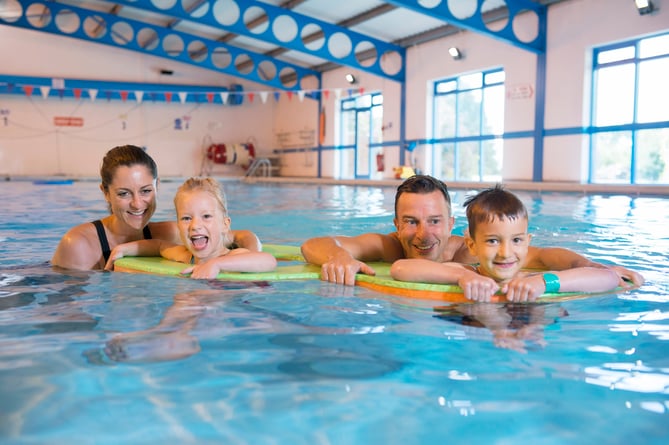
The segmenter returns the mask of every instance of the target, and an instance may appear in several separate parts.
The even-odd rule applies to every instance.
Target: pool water
[[[47,262],[61,236],[72,225],[104,216],[107,210],[96,183],[87,181],[58,185],[14,181],[0,183],[4,206],[0,218],[0,442],[4,444],[144,444],[148,443],[305,444],[593,444],[666,444],[669,433],[669,279],[666,274],[669,263],[669,200],[656,197],[554,193],[518,193],[528,207],[534,245],[568,247],[600,262],[623,265],[643,273],[648,283],[636,290],[551,304],[450,306],[386,295],[359,287],[348,288],[318,281],[231,283],[117,273],[52,271]],[[253,185],[225,182],[233,228],[253,229],[265,243],[297,245],[312,236],[392,231],[394,188],[287,184]],[[523,332],[522,338],[497,338],[477,320],[490,311],[508,316],[512,332]],[[174,218],[171,200],[179,182],[162,182],[156,220]],[[461,205],[468,190],[453,190],[457,235],[462,233],[466,223]]]

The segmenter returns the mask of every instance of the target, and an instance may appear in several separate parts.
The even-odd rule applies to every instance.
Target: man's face
[[[415,193],[402,193],[397,202],[397,213],[394,223],[398,233],[398,237],[402,245],[406,258],[419,258],[442,262],[452,259],[443,257],[454,222],[454,218],[450,216],[450,207],[439,189],[427,194]]]

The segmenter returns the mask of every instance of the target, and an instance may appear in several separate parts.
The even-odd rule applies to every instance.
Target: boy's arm
[[[440,263],[430,260],[418,259],[403,259],[395,262],[391,267],[391,275],[395,280],[443,284],[456,284],[460,286],[466,298],[474,301],[489,302],[500,287],[493,279],[481,275],[467,266],[454,262]]]
[[[619,279],[618,285],[625,287],[630,286],[624,280],[629,280],[636,286],[641,286],[645,281],[642,275],[636,272],[621,266],[607,266],[600,263],[594,262],[575,252],[564,248],[548,248],[530,247],[528,253],[528,260],[525,267],[533,269],[558,270],[563,270],[586,267],[591,268],[602,268],[612,270],[617,274]]]
[[[582,292],[586,293],[605,292],[615,289],[619,283],[619,276],[615,271],[608,268],[598,267],[580,267],[572,269],[534,274],[513,279],[508,283],[502,286],[501,292],[505,294],[508,301],[535,301],[538,297],[547,292]]]
[[[341,236],[311,238],[301,245],[301,251],[307,262],[321,266],[321,280],[348,285],[355,285],[355,275],[359,272],[371,275],[375,274],[374,269],[364,263],[370,261],[382,261],[391,262],[403,256],[400,243],[393,236],[374,233],[369,233],[353,237]]]

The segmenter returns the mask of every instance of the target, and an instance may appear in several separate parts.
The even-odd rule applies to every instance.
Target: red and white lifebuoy
[[[255,149],[252,143],[243,143],[239,144],[211,144],[207,150],[207,158],[216,164],[239,165],[244,168],[248,168],[254,159],[255,157]]]

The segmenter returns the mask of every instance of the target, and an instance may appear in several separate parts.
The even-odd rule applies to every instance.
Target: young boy
[[[522,270],[525,268],[531,236],[528,232],[528,214],[525,206],[514,194],[503,189],[500,184],[493,188],[487,189],[468,199],[464,203],[468,220],[468,232],[465,236],[465,243],[470,253],[478,259],[478,264],[473,266],[450,262],[442,263],[419,259],[405,259],[396,261],[391,268],[391,274],[396,280],[451,284],[458,284],[463,290],[465,297],[473,301],[489,302],[495,293],[505,294],[508,301],[534,301],[544,293],[567,292],[605,292],[616,288],[620,282],[617,274],[610,269],[602,267],[579,267],[541,272]]]
[[[113,269],[113,262],[124,256],[161,256],[174,261],[192,264],[181,273],[191,273],[191,278],[206,279],[213,279],[222,271],[247,272],[264,272],[273,270],[276,266],[276,260],[271,254],[264,252],[256,252],[233,246],[230,222],[227,212],[225,196],[218,182],[212,178],[189,178],[179,188],[174,199],[177,216],[177,224],[182,245],[156,239],[136,241],[118,245],[112,251],[105,269],[109,270]]]

